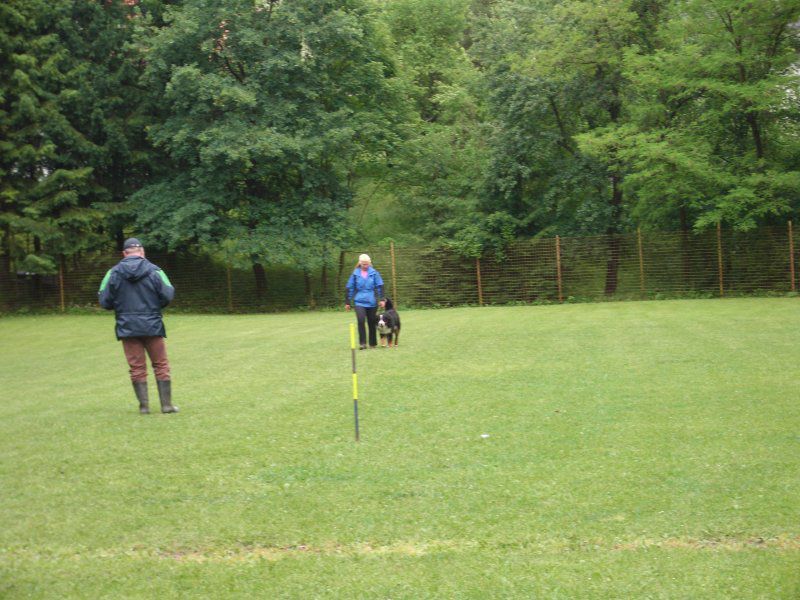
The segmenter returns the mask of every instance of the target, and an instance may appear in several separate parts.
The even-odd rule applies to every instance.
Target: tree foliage
[[[54,258],[107,243],[109,219],[114,203],[123,203],[131,190],[122,173],[136,169],[136,158],[128,151],[130,137],[136,137],[124,120],[131,111],[124,105],[135,98],[125,92],[138,78],[123,50],[129,33],[128,18],[132,12],[124,5],[95,3],[19,1],[13,0],[0,6],[0,70],[4,84],[0,98],[0,221],[6,258],[16,258],[20,269],[43,273],[55,269]]]
[[[607,290],[614,290],[618,252],[612,235],[638,226],[689,231],[720,223],[746,229],[796,216],[800,207],[799,38],[800,0],[366,0],[9,0],[0,5],[0,254],[6,274],[11,264],[38,273],[53,272],[60,257],[104,246],[135,232],[151,245],[168,249],[196,247],[262,273],[264,264],[294,265],[308,272],[331,262],[342,247],[393,238],[445,244],[468,256],[499,252],[514,238],[562,234],[609,233]],[[392,216],[380,239],[368,239],[358,230],[359,218],[371,207],[366,197],[353,215],[354,191],[381,195]]]
[[[362,162],[380,160],[396,143],[393,125],[397,120],[398,98],[393,80],[393,68],[384,39],[367,4],[358,0],[333,0],[253,3],[245,0],[204,0],[167,9],[164,26],[148,33],[146,83],[162,100],[162,117],[148,129],[154,144],[165,151],[175,166],[136,195],[140,226],[155,241],[173,249],[189,243],[216,247],[245,262],[314,265],[322,259],[325,248],[341,247],[349,234],[345,216],[352,195],[347,182]]]
[[[690,210],[698,227],[723,221],[745,230],[798,209],[800,142],[798,124],[797,20],[800,16],[800,3],[792,0],[762,3],[727,0],[707,2],[692,0],[673,3],[668,18],[657,31],[658,50],[649,56],[631,56],[627,68],[638,95],[632,127],[604,133],[614,137],[632,174],[628,181],[638,200],[637,213],[641,219],[661,224],[678,206]]]
[[[395,52],[401,78],[413,107],[413,117],[407,125],[408,135],[392,159],[391,183],[396,198],[405,209],[403,222],[421,240],[439,240],[463,249],[470,255],[479,250],[472,241],[483,222],[477,210],[479,194],[483,184],[488,154],[486,139],[488,132],[480,73],[467,55],[464,36],[469,20],[469,2],[465,0],[398,0],[388,5],[386,18],[396,45]]]

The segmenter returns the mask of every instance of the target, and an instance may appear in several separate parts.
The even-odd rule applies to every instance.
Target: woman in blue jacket
[[[349,311],[351,307],[351,303],[355,305],[358,328],[360,349],[366,349],[367,335],[365,322],[369,329],[369,347],[374,349],[377,345],[376,323],[377,319],[377,305],[384,306],[385,301],[383,293],[383,281],[379,272],[372,267],[371,260],[367,254],[360,254],[358,265],[349,278],[346,286],[345,309]]]

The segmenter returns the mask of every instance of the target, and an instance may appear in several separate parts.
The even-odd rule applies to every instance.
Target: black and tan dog
[[[380,335],[381,346],[386,347],[388,342],[388,347],[396,346],[398,345],[400,329],[401,327],[399,314],[394,308],[391,299],[387,298],[385,303],[384,312],[378,315],[377,328]]]

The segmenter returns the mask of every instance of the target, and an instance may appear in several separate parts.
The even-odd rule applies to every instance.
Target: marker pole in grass
[[[359,431],[358,402],[358,388],[356,364],[356,358],[355,325],[351,323],[350,326],[350,335],[352,359],[352,371],[353,393],[354,410],[355,432],[355,439],[357,442],[360,440]]]

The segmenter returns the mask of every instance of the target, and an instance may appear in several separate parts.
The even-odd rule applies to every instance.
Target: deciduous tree
[[[395,142],[393,129],[397,100],[388,48],[368,4],[360,0],[264,0],[201,0],[167,10],[165,26],[150,33],[146,83],[163,101],[162,119],[150,128],[150,137],[173,161],[175,169],[136,195],[140,225],[156,241],[172,249],[191,243],[211,248],[224,246],[226,253],[252,265],[259,290],[265,286],[263,264],[298,264],[306,269],[318,265],[326,249],[341,246],[349,234],[344,212],[352,200],[347,181],[360,162],[386,153]]]

